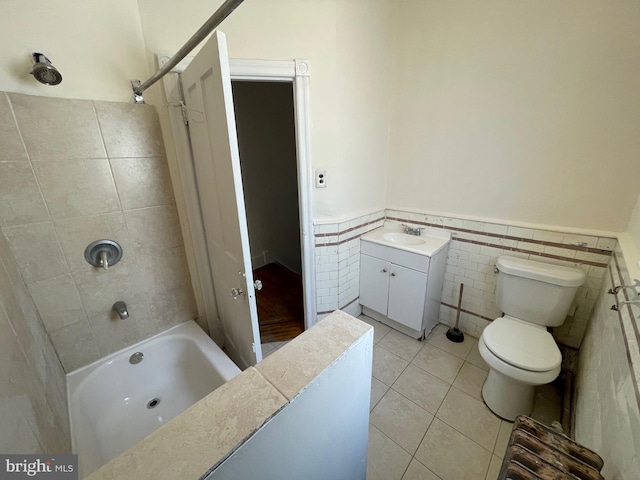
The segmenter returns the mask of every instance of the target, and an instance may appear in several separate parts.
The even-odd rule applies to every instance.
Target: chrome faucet
[[[112,311],[116,312],[119,315],[120,319],[127,319],[129,316],[126,303],[123,301],[118,301],[114,303],[112,307]]]
[[[631,301],[622,301],[617,303],[619,304],[615,305],[612,305],[611,310],[619,311],[619,306],[626,305],[639,305],[640,307],[640,300],[633,300]]]
[[[403,228],[403,233],[416,236],[421,236],[422,229],[423,231],[425,227],[412,227],[408,225],[403,223],[404,224],[401,224]]]

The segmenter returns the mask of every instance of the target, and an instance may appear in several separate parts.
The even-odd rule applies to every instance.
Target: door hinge
[[[188,117],[188,111],[185,103],[182,101],[180,102],[181,111],[183,119],[184,125],[188,125],[189,124]]]
[[[256,346],[255,342],[252,342],[252,349],[253,353],[256,353]]]

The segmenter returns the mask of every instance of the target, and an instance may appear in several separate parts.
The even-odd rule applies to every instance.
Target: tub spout
[[[127,319],[129,316],[126,303],[123,301],[119,301],[115,303],[114,303],[112,307],[112,310],[116,312],[119,315],[120,319]]]

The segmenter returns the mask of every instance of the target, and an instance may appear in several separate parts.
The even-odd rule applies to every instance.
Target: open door
[[[255,294],[236,131],[229,66],[225,35],[216,30],[181,75],[181,80],[186,107],[193,154],[194,168],[216,298],[226,349],[229,355],[240,368],[244,369],[262,359]]]

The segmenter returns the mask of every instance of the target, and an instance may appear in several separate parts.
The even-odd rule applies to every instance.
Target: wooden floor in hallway
[[[256,292],[261,343],[279,342],[290,340],[304,331],[304,316],[302,280],[300,275],[277,263],[271,263],[254,270],[254,278],[262,281],[263,286],[262,290]]]

